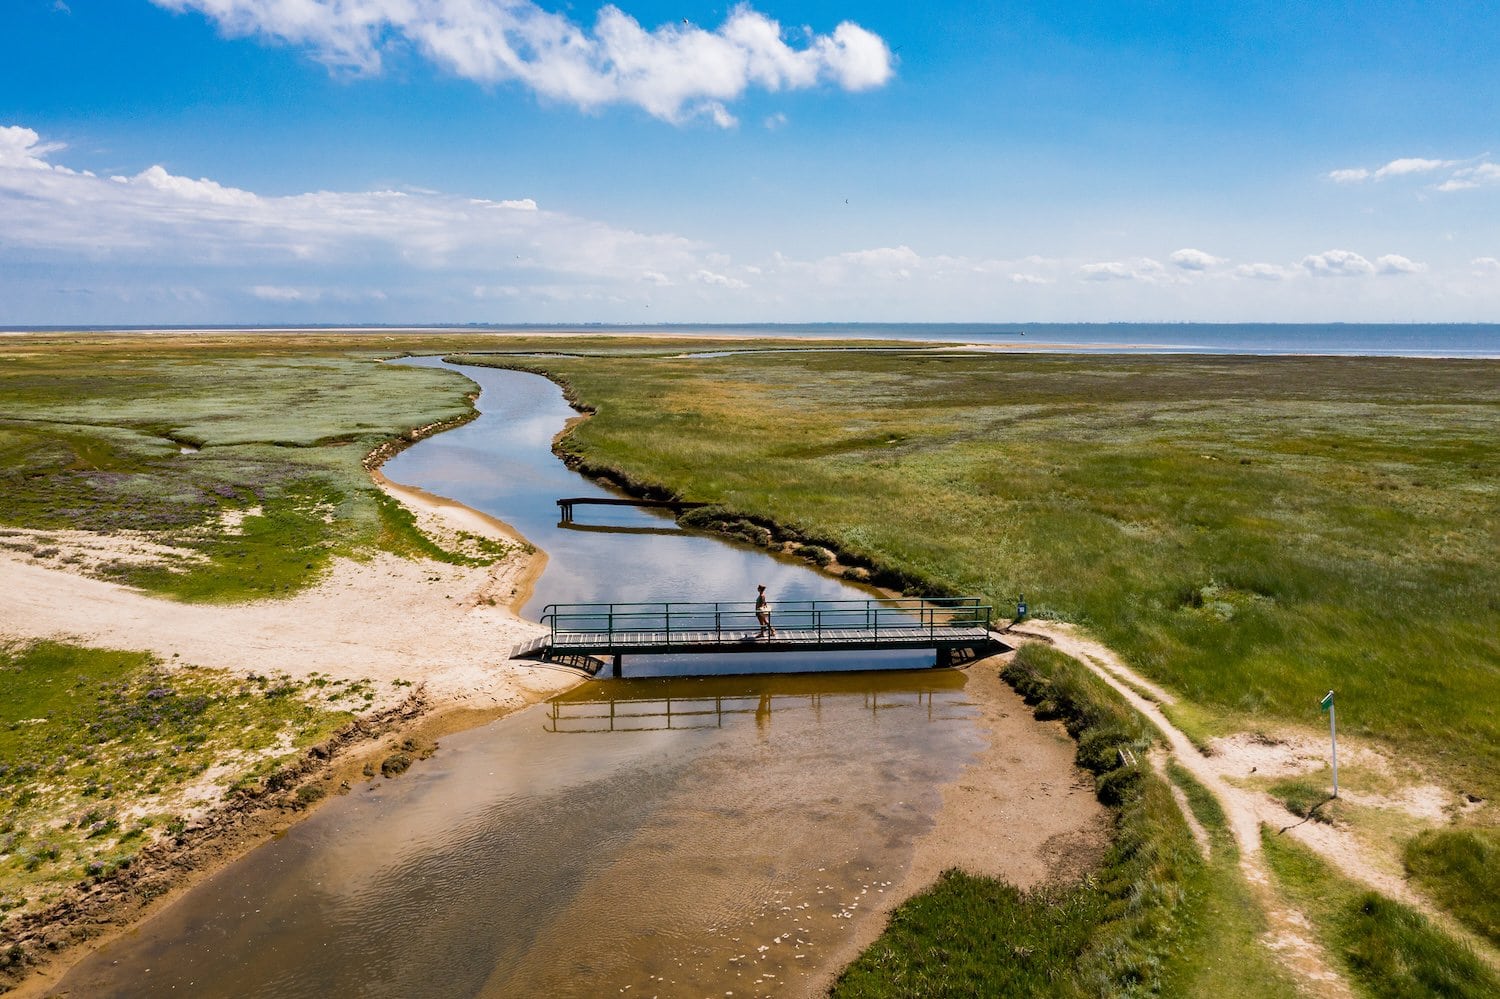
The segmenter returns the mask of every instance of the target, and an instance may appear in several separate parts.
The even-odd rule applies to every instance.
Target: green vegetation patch
[[[1308,777],[1293,777],[1278,780],[1269,787],[1268,791],[1271,796],[1282,803],[1293,815],[1331,824],[1340,818],[1342,814],[1338,800],[1332,798],[1330,784]]]
[[[1144,749],[1153,739],[1153,729],[1079,663],[1043,645],[1025,645],[1005,673],[1039,709],[1063,719],[1080,741],[1079,762],[1097,774],[1101,797],[1117,801],[1116,838],[1102,868],[1077,886],[1045,886],[1026,893],[997,881],[949,872],[932,888],[898,907],[882,937],[844,972],[832,994],[839,997],[1018,995],[1085,996],[1204,995],[1216,998],[1290,996],[1295,992],[1258,942],[1259,913],[1236,874],[1232,841],[1210,794],[1198,787],[1203,821],[1222,848],[1207,862],[1200,854],[1168,788],[1149,769],[1120,761],[1119,748]]]
[[[1282,889],[1310,917],[1325,947],[1333,953],[1360,993],[1373,999],[1417,999],[1421,997],[1486,997],[1500,994],[1500,980],[1470,947],[1440,930],[1421,914],[1338,875],[1311,851],[1270,831],[1263,832],[1264,852]]]
[[[8,909],[46,896],[55,886],[109,874],[127,864],[151,832],[181,806],[184,789],[198,780],[210,783],[200,791],[206,799],[237,780],[253,779],[273,769],[278,756],[327,736],[352,718],[352,709],[365,707],[371,694],[367,684],[317,678],[306,685],[264,676],[241,680],[210,670],[166,668],[149,654],[83,648],[51,642],[0,646],[0,861],[0,905]]]
[[[1500,539],[1500,362],[1374,358],[1009,355],[954,357],[841,352],[690,358],[532,358],[598,412],[562,442],[562,450],[591,470],[720,507],[723,522],[778,526],[875,575],[929,591],[983,594],[1000,608],[1026,593],[1034,615],[1086,624],[1130,663],[1208,712],[1199,733],[1268,720],[1317,725],[1317,699],[1337,687],[1343,732],[1382,740],[1487,798],[1500,793],[1500,715],[1484,706],[1500,702],[1500,600],[1493,585],[1493,556]]]
[[[1494,944],[1500,947],[1500,830],[1493,828],[1433,830],[1421,833],[1410,841],[1405,850],[1405,868],[1424,891],[1471,929]]]
[[[238,600],[288,594],[314,581],[335,554],[355,555],[388,541],[404,553],[432,554],[406,532],[394,530],[362,464],[367,453],[417,427],[466,419],[472,384],[452,372],[384,364],[369,346],[352,339],[331,350],[288,337],[241,338],[192,345],[143,339],[98,342],[58,341],[45,350],[0,346],[0,493],[6,495],[0,525],[37,530],[78,530],[143,538],[174,550],[153,560],[123,559],[80,568],[184,600]]]

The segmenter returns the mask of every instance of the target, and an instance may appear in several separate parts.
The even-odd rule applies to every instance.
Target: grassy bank
[[[528,359],[564,380],[599,413],[563,442],[584,463],[785,526],[858,562],[890,566],[915,586],[981,593],[1005,607],[1024,591],[1035,614],[1085,623],[1132,663],[1200,707],[1198,735],[1266,722],[1318,723],[1317,700],[1330,686],[1339,690],[1341,730],[1385,741],[1483,798],[1500,792],[1500,717],[1484,706],[1500,701],[1500,600],[1492,584],[1492,556],[1500,543],[1500,363],[1353,358],[976,356],[914,352],[907,354],[808,354],[687,359],[599,357]]]
[[[349,721],[373,696],[368,684],[329,680],[295,683],[279,677],[231,677],[214,671],[169,669],[147,654],[80,648],[51,641],[0,646],[0,839],[0,911],[46,903],[67,885],[110,877],[157,835],[181,829],[184,817],[231,786],[248,786],[270,774],[295,748],[319,741]]]
[[[1149,726],[1082,665],[1041,645],[1023,646],[1004,674],[1043,718],[1061,718],[1079,743],[1078,763],[1095,774],[1100,798],[1116,807],[1116,840],[1101,869],[1082,884],[1021,891],[1000,882],[949,871],[932,889],[906,902],[894,913],[883,936],[846,971],[832,993],[835,997],[938,996],[1056,996],[1209,995],[1225,998],[1293,995],[1294,990],[1256,939],[1264,926],[1235,869],[1237,858],[1222,814],[1209,794],[1192,785],[1193,807],[1201,823],[1212,831],[1214,849],[1206,860],[1200,853],[1167,786],[1147,768],[1123,762],[1121,747],[1142,755],[1155,736]]]
[[[1441,932],[1419,913],[1346,880],[1304,847],[1266,830],[1263,837],[1264,850],[1281,889],[1309,915],[1326,949],[1335,956],[1360,995],[1378,999],[1416,999],[1420,997],[1450,997],[1464,999],[1500,994],[1500,979],[1466,946]]]

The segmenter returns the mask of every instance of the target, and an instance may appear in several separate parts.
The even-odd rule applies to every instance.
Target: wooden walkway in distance
[[[777,634],[762,637],[752,603],[688,603],[548,605],[541,622],[550,625],[550,634],[514,648],[513,657],[610,656],[614,661],[614,675],[620,675],[621,657],[628,654],[666,655],[869,650],[936,649],[940,662],[949,660],[960,650],[982,651],[995,643],[990,631],[991,608],[974,598],[899,598],[887,600],[801,601],[773,605],[772,622]]]
[[[574,506],[579,505],[630,506],[648,508],[669,509],[679,517],[684,510],[700,508],[713,505],[705,502],[674,500],[659,500],[604,497],[573,497],[557,499],[556,503],[560,511],[560,519],[562,523],[572,523],[574,519]]]

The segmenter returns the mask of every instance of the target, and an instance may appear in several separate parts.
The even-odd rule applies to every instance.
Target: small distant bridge
[[[701,654],[870,650],[936,650],[939,665],[948,665],[963,653],[979,654],[997,644],[990,631],[992,608],[977,597],[783,601],[774,604],[772,618],[776,635],[762,637],[752,602],[694,602],[555,604],[546,606],[540,619],[550,633],[514,648],[514,658],[612,657],[612,675],[621,677],[624,654]]]
[[[644,499],[601,497],[573,497],[557,499],[556,503],[560,511],[560,521],[565,524],[571,524],[574,519],[574,506],[581,505],[628,506],[650,508],[670,509],[676,516],[680,516],[683,511],[713,505],[706,502],[700,502],[665,499]]]

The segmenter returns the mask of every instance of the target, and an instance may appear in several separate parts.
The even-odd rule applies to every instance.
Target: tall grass
[[[1263,837],[1264,852],[1282,889],[1311,917],[1322,941],[1352,979],[1359,993],[1372,999],[1419,999],[1423,997],[1479,998],[1500,994],[1500,978],[1465,945],[1447,936],[1416,911],[1360,887],[1337,874],[1308,849],[1266,831]]]
[[[1024,591],[1034,614],[1085,623],[1150,675],[1218,715],[1222,729],[1263,720],[1318,724],[1317,699],[1336,687],[1343,732],[1384,740],[1485,798],[1500,790],[1500,716],[1484,707],[1500,701],[1500,600],[1490,578],[1500,530],[1500,363],[1351,358],[973,357],[805,354],[704,359],[588,357],[534,359],[600,411],[561,445],[589,465],[813,537],[856,562],[886,567],[916,584],[982,594],[1004,607]]]
[[[1493,828],[1427,830],[1412,839],[1405,848],[1405,865],[1408,872],[1419,885],[1472,930],[1500,947],[1500,830]]]
[[[1005,674],[1042,717],[1060,717],[1079,741],[1078,763],[1095,774],[1100,797],[1116,807],[1116,839],[1101,869],[1082,884],[1045,886],[1026,893],[994,880],[949,871],[932,888],[899,907],[882,937],[846,970],[832,993],[835,997],[935,996],[1085,996],[1200,995],[1221,998],[1293,995],[1291,987],[1257,943],[1258,913],[1235,874],[1233,846],[1204,861],[1166,785],[1148,770],[1122,760],[1120,747],[1143,749],[1154,739],[1152,728],[1079,663],[1046,647],[1030,644],[1021,649]],[[1221,813],[1216,819],[1205,804],[1202,818],[1228,840]]]

